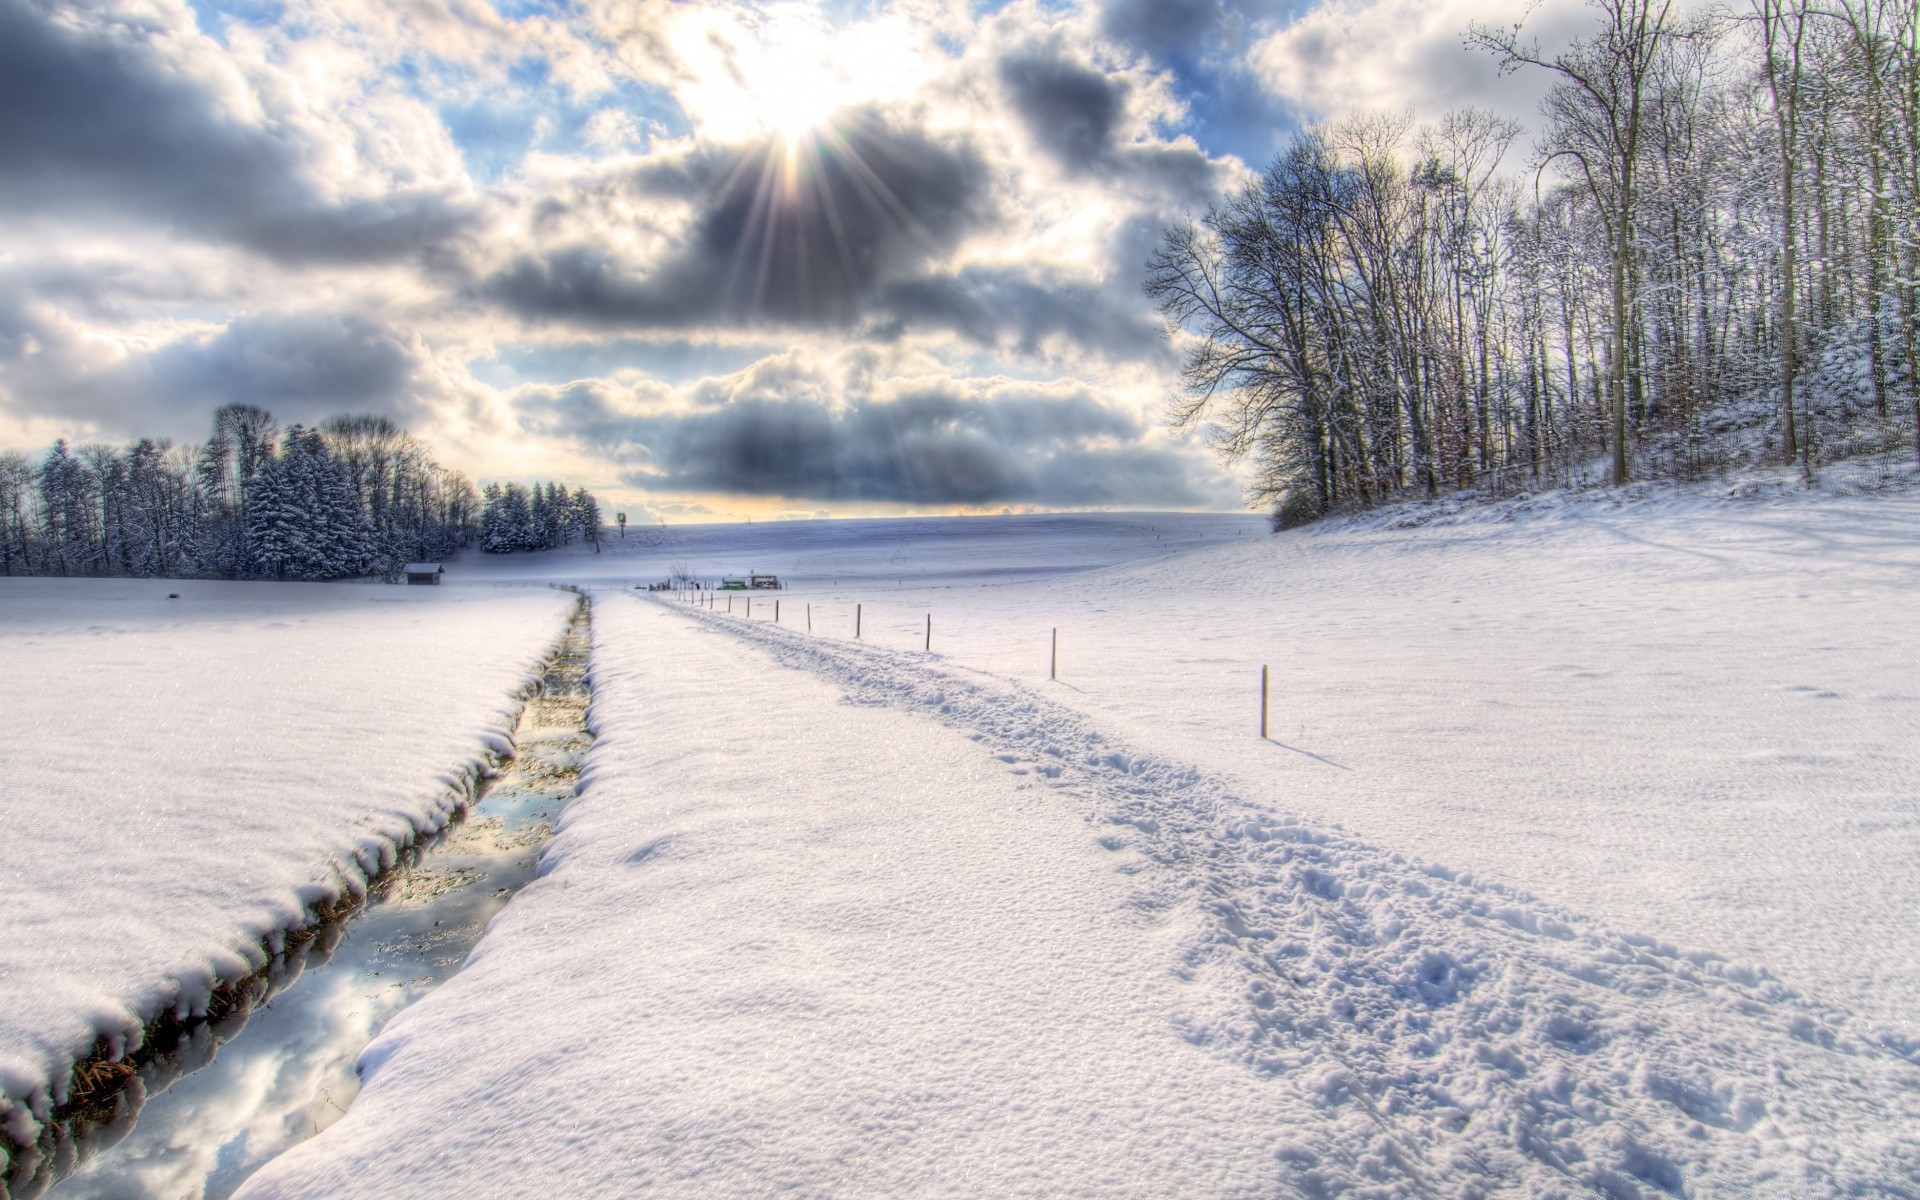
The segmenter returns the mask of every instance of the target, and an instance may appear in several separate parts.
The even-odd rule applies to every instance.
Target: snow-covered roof
[[[407,563],[403,570],[403,574],[424,574],[441,573],[444,569],[440,563]]]

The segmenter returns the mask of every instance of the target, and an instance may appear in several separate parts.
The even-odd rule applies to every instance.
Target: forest
[[[1737,8],[1690,16],[1665,0],[1593,0],[1590,28],[1560,53],[1543,50],[1524,25],[1470,28],[1464,36],[1508,73],[1536,74],[1548,83],[1538,130],[1471,108],[1422,126],[1410,116],[1351,113],[1298,133],[1258,178],[1165,235],[1144,280],[1183,359],[1171,424],[1206,428],[1223,458],[1252,464],[1251,502],[1271,508],[1280,527],[1402,496],[1644,478],[1697,478],[1760,462],[1791,463],[1811,481],[1826,463],[1866,458],[1891,480],[1920,457],[1915,294],[1920,277],[1920,14],[1913,0],[1741,0]]]
[[[259,406],[229,403],[216,411],[209,441],[187,447],[144,438],[123,449],[58,441],[38,464],[19,452],[0,452],[0,575],[191,577],[235,579],[322,580],[375,576],[395,579],[406,562],[443,559],[478,541],[487,552],[550,549],[580,539],[598,546],[600,511],[590,492],[558,486],[488,485],[483,497],[466,478],[435,463],[430,447],[384,416],[333,417],[310,429],[296,423],[282,432],[272,414]]]

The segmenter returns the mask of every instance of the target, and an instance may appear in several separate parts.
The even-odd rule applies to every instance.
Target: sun
[[[836,28],[814,5],[795,3],[745,11],[687,7],[672,40],[688,75],[675,90],[678,101],[704,134],[729,142],[774,137],[791,152],[829,128],[837,111],[907,95],[925,78],[925,56],[905,23],[886,17]]]
[[[858,90],[830,57],[831,43],[814,28],[803,26],[768,44],[751,74],[745,78],[744,99],[753,112],[753,120],[762,130],[779,137],[791,147],[825,125],[836,111],[852,101]]]

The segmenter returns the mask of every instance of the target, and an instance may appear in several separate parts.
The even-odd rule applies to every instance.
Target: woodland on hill
[[[1173,424],[1208,427],[1224,457],[1254,463],[1253,503],[1272,506],[1280,526],[1405,495],[1478,487],[1495,492],[1588,478],[1691,477],[1765,460],[1795,462],[1810,480],[1825,462],[1877,454],[1885,476],[1904,471],[1920,452],[1916,287],[1920,280],[1920,8],[1908,0],[1751,0],[1707,16],[1684,16],[1668,0],[1593,0],[1594,26],[1559,54],[1541,49],[1524,27],[1474,27],[1465,36],[1510,72],[1541,72],[1551,83],[1532,142],[1518,123],[1470,109],[1420,127],[1410,117],[1357,113],[1300,132],[1258,179],[1166,234],[1145,279],[1185,357]]]

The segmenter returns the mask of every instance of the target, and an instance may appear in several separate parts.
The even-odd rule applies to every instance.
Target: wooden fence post
[[[780,601],[777,597],[775,603],[774,623],[777,625],[780,621]]]
[[[809,633],[811,632],[811,609],[810,602],[806,603],[806,628]]]
[[[861,635],[861,621],[862,605],[856,604],[856,625],[855,632],[856,640],[860,639]]]
[[[924,649],[930,651],[931,625],[931,617],[929,612],[926,618],[926,629]]]
[[[1050,659],[1050,680],[1057,680],[1057,662],[1058,632],[1056,626],[1052,630],[1052,639]]]
[[[1260,712],[1260,735],[1263,740],[1268,739],[1269,693],[1269,666],[1263,665],[1261,675]]]

